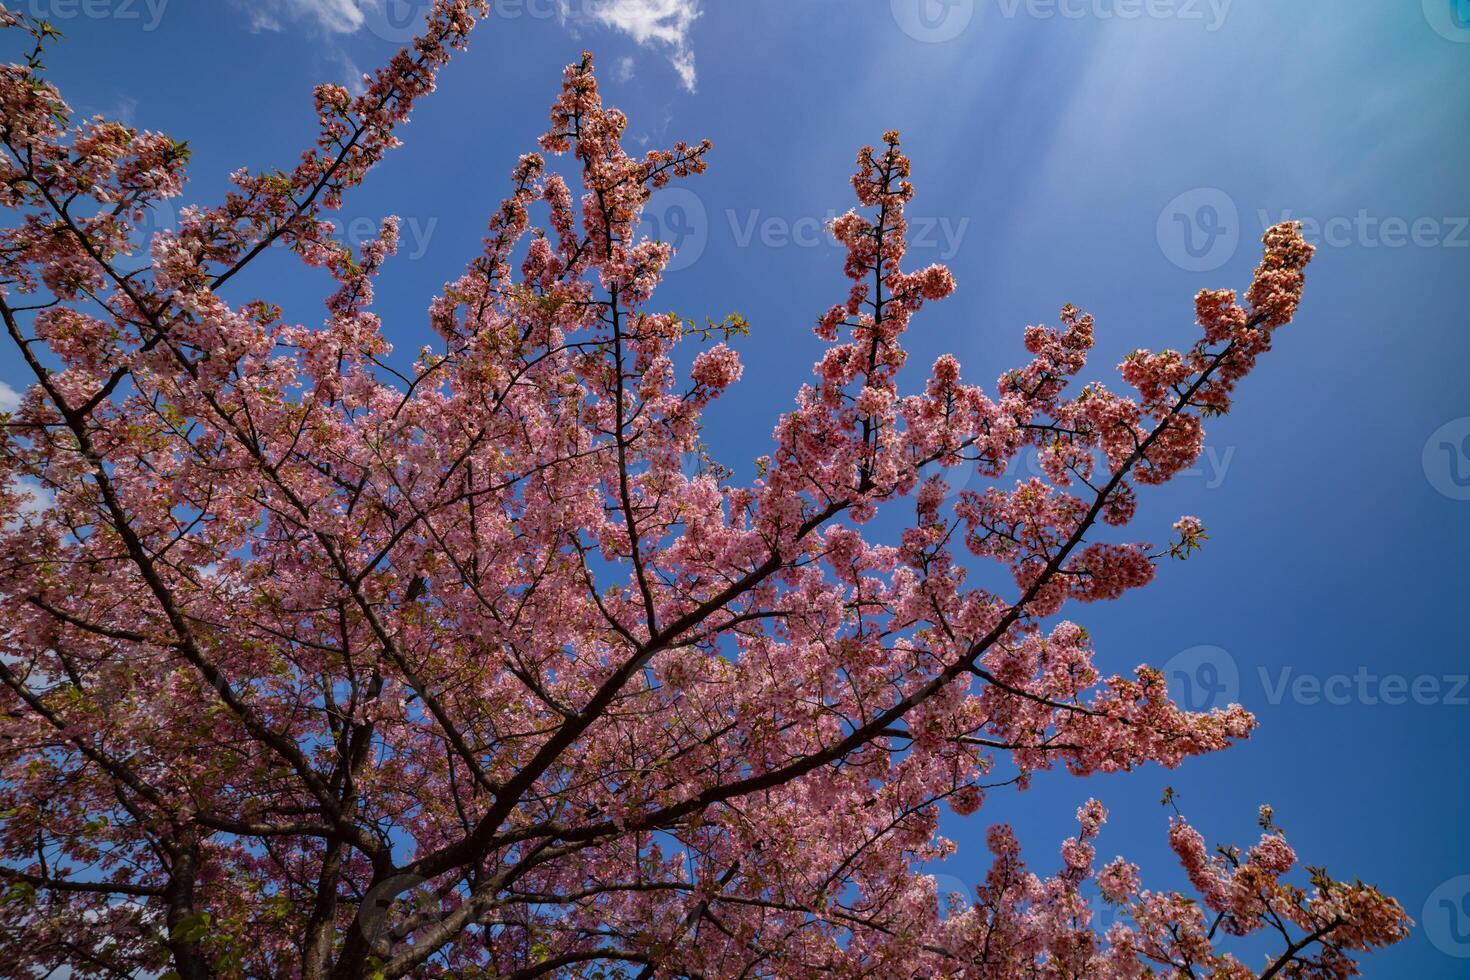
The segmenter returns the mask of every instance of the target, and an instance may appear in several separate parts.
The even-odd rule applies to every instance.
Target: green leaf
[[[189,914],[178,921],[172,928],[170,932],[170,941],[186,943],[198,943],[209,936],[212,917],[208,911],[200,911]]]

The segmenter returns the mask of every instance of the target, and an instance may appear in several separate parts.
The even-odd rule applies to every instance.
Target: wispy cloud
[[[593,24],[628,35],[636,44],[664,52],[686,90],[694,92],[696,83],[695,57],[690,42],[691,28],[700,15],[701,0],[556,0],[563,24]],[[396,0],[230,0],[248,16],[252,31],[283,31],[289,24],[308,23],[332,35],[352,34],[368,26],[380,34],[385,16],[383,5]],[[632,61],[625,59],[616,66],[617,75],[625,79],[632,76]]]
[[[366,89],[363,71],[344,50],[338,49],[332,52],[332,57],[341,67],[344,73],[344,85],[354,96],[361,95]]]
[[[136,112],[139,106],[137,99],[119,94],[113,103],[101,110],[101,114],[109,119],[117,121],[127,126],[133,126]]]
[[[300,24],[326,35],[325,56],[342,68],[341,82],[356,96],[364,90],[361,70],[336,38],[355,33],[365,27],[374,26],[369,18],[385,3],[393,3],[397,0],[230,0],[248,16],[251,32],[281,32]]]
[[[664,50],[686,90],[694,92],[696,80],[695,61],[689,37],[694,22],[700,15],[699,0],[589,0],[576,4],[560,0],[564,16],[573,11],[581,18],[629,35],[639,45],[654,47]]]
[[[253,31],[278,31],[283,29],[283,22],[302,20],[312,21],[330,33],[352,33],[363,27],[366,21],[364,7],[373,0],[234,0],[235,5],[248,13]]]
[[[10,481],[6,488],[11,493],[20,496],[18,505],[4,525],[6,531],[13,530],[22,524],[26,517],[47,511],[55,505],[55,493],[34,480],[27,478],[18,478]]]
[[[0,381],[0,413],[14,412],[18,408],[20,401],[20,393],[5,382]]]

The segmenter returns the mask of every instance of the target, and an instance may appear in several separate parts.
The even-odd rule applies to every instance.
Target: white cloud
[[[136,110],[140,107],[137,99],[124,95],[118,95],[113,103],[97,111],[107,119],[117,121],[126,126],[134,126]]]
[[[562,23],[572,20],[596,24],[629,35],[638,45],[663,50],[687,91],[694,91],[696,80],[695,60],[688,35],[700,14],[700,0],[556,0]],[[397,0],[231,0],[248,15],[252,31],[282,31],[288,21],[312,21],[330,34],[349,34],[369,26],[376,34],[384,30],[385,4]],[[631,76],[631,60],[626,66],[620,61],[615,70],[623,80]],[[398,25],[392,24],[395,40],[396,32]]]
[[[235,0],[236,5],[248,11],[253,31],[281,31],[283,20],[311,19],[331,33],[353,33],[365,24],[364,7],[369,0]]]
[[[55,502],[55,495],[53,491],[31,480],[22,480],[17,482],[26,495],[20,503],[19,510],[20,515],[27,515],[44,512],[52,508]]]
[[[21,524],[25,517],[49,510],[55,505],[55,496],[54,492],[28,477],[11,480],[8,488],[10,492],[19,494],[20,498],[16,508],[5,525],[6,531],[13,530]]]
[[[21,395],[14,388],[0,380],[0,413],[7,413],[14,412],[19,406]]]
[[[699,14],[699,0],[586,0],[581,4],[576,4],[584,18],[627,34],[639,45],[654,46],[666,50],[670,61],[687,91],[694,91],[696,79],[694,55],[689,43],[689,33]],[[561,0],[564,17],[569,5],[567,0]]]
[[[633,58],[629,56],[625,56],[619,59],[615,67],[614,75],[617,81],[625,82],[633,78],[635,71],[635,62]]]
[[[332,55],[333,59],[340,65],[344,73],[343,84],[353,96],[360,96],[366,89],[363,71],[344,50],[335,50]]]

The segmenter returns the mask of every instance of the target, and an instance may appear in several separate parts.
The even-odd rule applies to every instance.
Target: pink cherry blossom
[[[967,380],[957,357],[912,365],[904,342],[957,287],[945,267],[905,268],[912,167],[895,131],[857,153],[854,210],[832,222],[850,284],[816,320],[825,348],[752,471],[724,465],[701,440],[702,411],[742,378],[738,316],[699,327],[652,304],[673,252],[640,222],[653,190],[705,171],[707,141],[630,154],[625,116],[603,105],[590,54],[566,68],[539,151],[516,160],[480,250],[428,306],[432,345],[394,360],[373,307],[376,279],[397,250],[397,220],[354,250],[329,217],[398,142],[397,132],[488,10],[480,0],[435,0],[421,35],[354,95],[334,84],[315,90],[318,138],[288,170],[236,173],[223,202],[181,210],[179,228],[134,241],[146,211],[183,187],[187,145],[101,119],[77,121],[44,72],[51,31],[0,6],[0,20],[31,52],[0,71],[1,321],[33,384],[0,427],[0,966],[3,975],[350,978],[494,976],[1069,977],[1356,975],[1359,954],[1402,940],[1409,923],[1398,903],[1367,885],[1306,871],[1266,809],[1258,844],[1214,849],[1183,817],[1158,827],[1182,863],[1192,891],[1151,891],[1122,857],[1098,866],[1107,812],[1090,799],[1050,871],[1030,871],[1011,828],[974,823],[987,801],[1055,768],[1078,776],[1181,763],[1248,738],[1257,721],[1242,705],[1186,712],[1150,665],[1125,670],[1065,613],[1145,586],[1206,538],[1199,520],[1181,517],[1163,549],[1128,536],[1140,488],[1167,482],[1197,461],[1206,429],[1297,309],[1311,252],[1294,225],[1273,227],[1243,307],[1228,290],[1196,298],[1200,337],[1184,351],[1137,351],[1120,368],[1126,395],[1080,379],[1101,324],[1074,306],[1023,333],[1029,360],[990,385]],[[326,286],[321,322],[295,323],[254,291],[257,256],[281,243]],[[943,895],[929,871],[961,847],[938,832],[945,803],[987,842],[991,866],[969,894]],[[1016,481],[1004,472],[1032,450],[1044,475]],[[1095,894],[1118,915],[1095,922]]]

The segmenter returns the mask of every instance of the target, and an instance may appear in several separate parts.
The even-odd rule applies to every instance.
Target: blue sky
[[[1411,941],[1369,962],[1368,977],[1470,977],[1470,816],[1470,666],[1464,623],[1470,547],[1470,318],[1464,296],[1470,265],[1470,2],[1450,0],[1359,3],[1259,0],[759,0],[573,2],[559,17],[553,0],[506,0],[416,114],[405,141],[343,211],[350,230],[393,212],[404,218],[403,250],[380,280],[378,309],[403,358],[431,339],[423,314],[431,294],[473,254],[515,159],[540,133],[563,66],[587,46],[599,55],[607,98],[627,111],[638,140],[713,139],[709,173],[655,199],[651,213],[683,249],[657,304],[696,317],[739,311],[751,321],[744,381],[709,413],[706,442],[744,477],[820,350],[810,324],[845,292],[840,254],[816,224],[851,205],[847,182],[856,148],[897,127],[915,164],[916,261],[949,262],[960,290],[918,318],[907,340],[916,365],[949,350],[983,384],[1022,360],[1021,330],[1072,302],[1097,315],[1099,342],[1088,376],[1106,379],[1128,349],[1189,344],[1194,291],[1247,284],[1262,227],[1286,216],[1307,219],[1320,244],[1301,314],[1246,385],[1234,415],[1211,424],[1204,465],[1144,499],[1137,526],[1157,538],[1179,513],[1198,514],[1211,530],[1206,551],[1120,602],[1071,611],[1095,635],[1105,671],[1166,664],[1202,698],[1239,698],[1263,723],[1245,746],[1182,767],[1086,780],[1044,775],[1027,794],[997,794],[977,818],[944,824],[962,849],[943,871],[968,886],[982,871],[984,825],[1013,821],[1038,869],[1053,870],[1076,805],[1095,794],[1113,811],[1099,851],[1128,854],[1157,885],[1179,884],[1158,799],[1166,784],[1208,838],[1253,840],[1255,805],[1270,801],[1306,861],[1382,885],[1421,923]],[[24,0],[10,5],[50,17],[69,37],[51,58],[52,74],[73,106],[188,139],[196,152],[183,202],[216,200],[231,169],[288,166],[312,137],[311,84],[344,80],[387,59],[416,9],[413,0],[288,0],[248,3],[147,0]],[[294,316],[313,323],[329,283],[271,256],[277,271],[240,287],[237,302],[264,288]],[[0,383],[23,384],[22,365],[0,359]]]

